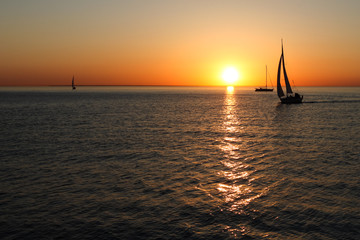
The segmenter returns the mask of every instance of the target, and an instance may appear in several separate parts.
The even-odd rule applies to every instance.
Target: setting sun
[[[239,76],[239,74],[237,70],[233,67],[228,67],[223,71],[222,75],[222,79],[228,84],[233,84],[238,80]]]

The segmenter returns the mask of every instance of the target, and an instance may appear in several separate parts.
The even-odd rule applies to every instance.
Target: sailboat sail
[[[277,78],[277,93],[279,98],[284,97],[282,96],[286,96],[285,95],[282,89],[280,81],[281,71],[281,64],[283,56],[282,54],[279,61],[278,69]]]
[[[76,88],[74,82],[74,77],[73,75],[72,82],[72,89],[75,90]]]
[[[288,95],[289,94],[293,93],[289,82],[285,67],[284,59],[283,46],[282,48],[282,60],[284,75],[286,87],[286,91]]]

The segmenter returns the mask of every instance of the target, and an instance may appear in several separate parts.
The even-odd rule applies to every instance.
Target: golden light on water
[[[256,171],[246,163],[247,159],[243,152],[245,151],[244,147],[246,146],[242,137],[245,130],[241,125],[240,117],[238,112],[236,95],[232,94],[235,89],[230,85],[227,89],[227,93],[224,102],[224,109],[223,111],[224,115],[222,128],[225,134],[220,147],[224,154],[224,158],[221,162],[225,168],[225,169],[218,172],[218,175],[226,179],[225,183],[219,183],[216,188],[225,200],[222,200],[228,204],[228,210],[238,214],[244,214],[244,206],[248,205],[254,200],[262,196],[265,193],[259,193],[252,187],[251,183],[255,178],[250,176]]]
[[[232,86],[227,86],[227,93],[230,94],[234,92],[234,87]]]

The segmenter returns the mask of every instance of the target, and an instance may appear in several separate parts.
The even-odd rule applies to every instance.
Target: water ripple
[[[50,91],[6,91],[0,93],[0,126],[2,130],[0,137],[0,175],[0,233],[3,239],[242,239],[357,239],[360,234],[359,213],[360,186],[359,181],[360,143],[359,106],[357,101],[346,101],[359,98],[359,91],[305,93],[307,101],[321,104],[281,105],[273,94],[256,94],[252,90],[234,90],[230,95],[222,89],[195,89],[169,88],[164,89],[132,88],[110,90],[102,89],[81,91],[80,86],[76,92],[62,90]]]

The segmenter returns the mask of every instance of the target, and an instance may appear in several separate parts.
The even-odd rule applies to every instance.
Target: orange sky
[[[265,84],[265,65],[268,65],[271,80],[275,85],[278,60],[281,53],[281,37],[284,41],[285,61],[289,77],[298,86],[360,86],[360,14],[360,0],[332,0],[254,1],[228,0],[222,1],[200,0],[169,1],[165,0],[94,1],[90,0],[68,1],[2,1],[0,11],[0,29],[2,37],[0,47],[0,86],[43,85],[69,85],[74,73],[77,85],[204,85],[211,86],[226,85],[221,76],[223,70],[228,66],[236,67],[241,77],[235,85],[244,86],[260,86]]]

